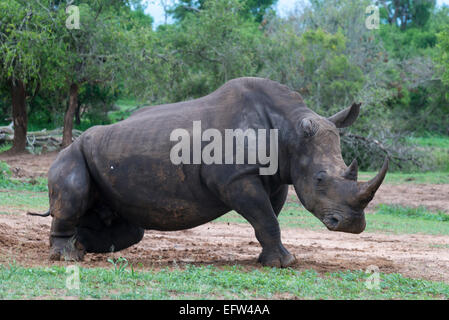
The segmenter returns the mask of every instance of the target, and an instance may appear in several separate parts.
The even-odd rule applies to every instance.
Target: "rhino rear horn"
[[[359,188],[358,197],[359,201],[364,205],[367,205],[373,198],[376,192],[382,183],[385,177],[388,170],[389,162],[388,156],[386,157],[382,167],[378,174],[368,182],[361,183]]]
[[[356,159],[354,159],[350,165],[346,170],[343,175],[344,178],[350,180],[357,181],[358,175],[358,163]]]

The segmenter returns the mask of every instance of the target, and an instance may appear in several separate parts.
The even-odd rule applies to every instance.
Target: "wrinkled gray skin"
[[[361,233],[365,227],[364,209],[384,179],[388,165],[387,159],[379,174],[369,182],[357,183],[357,164],[355,160],[348,168],[342,160],[338,128],[349,126],[358,117],[360,104],[355,104],[330,118],[324,118],[307,108],[299,94],[276,82],[258,78],[240,78],[228,82],[212,94],[196,100],[140,109],[127,119],[116,124],[91,128],[69,147],[61,152],[49,171],[50,212],[53,217],[50,236],[50,259],[81,260],[86,252],[102,252],[117,251],[128,247],[142,240],[144,229],[177,230],[192,228],[215,219],[233,209],[249,221],[262,248],[259,260],[263,265],[285,267],[293,263],[295,259],[283,246],[277,217],[286,199],[288,187],[292,183],[303,205],[327,226],[328,230]],[[252,165],[173,165],[170,160],[170,150],[176,142],[170,141],[170,134],[174,129],[183,128],[191,132],[194,120],[202,120],[202,129],[215,128],[224,133],[224,129],[279,129],[279,168],[275,175],[259,176],[260,164]]]

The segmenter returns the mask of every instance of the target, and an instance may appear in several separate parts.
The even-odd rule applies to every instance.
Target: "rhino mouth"
[[[342,232],[358,234],[364,231],[366,224],[364,214],[359,214],[351,215],[351,218],[345,219],[339,212],[334,214],[326,214],[322,221],[327,228],[331,231],[338,231]]]

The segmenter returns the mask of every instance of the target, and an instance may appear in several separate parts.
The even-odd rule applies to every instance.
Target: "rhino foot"
[[[53,261],[82,261],[86,252],[86,251],[83,245],[73,237],[51,237],[50,242],[51,247],[50,250],[50,254],[49,259]]]
[[[276,250],[269,250],[263,249],[258,259],[258,262],[265,266],[273,267],[284,268],[289,266],[296,261],[296,258],[291,254],[284,248]]]

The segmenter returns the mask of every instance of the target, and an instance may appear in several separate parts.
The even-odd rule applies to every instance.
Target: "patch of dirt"
[[[16,155],[11,155],[3,153],[0,154],[0,161],[5,161],[10,167],[14,178],[27,178],[46,177],[48,172],[49,168],[58,155],[57,151],[53,152],[47,153],[40,155],[36,155],[25,153],[20,154]]]
[[[284,229],[282,233],[283,243],[290,252],[296,256],[297,262],[291,267],[300,270],[313,269],[321,273],[345,270],[366,270],[371,266],[377,266],[382,273],[400,273],[407,277],[449,282],[449,236],[411,235],[390,235],[367,233],[356,235],[323,231],[316,231],[296,229]],[[146,231],[144,238],[140,243],[120,252],[107,254],[87,254],[84,261],[76,264],[86,267],[112,267],[107,260],[112,257],[124,257],[137,269],[157,269],[188,264],[203,265],[211,264],[218,266],[238,264],[249,270],[262,267],[256,262],[261,249],[254,235],[254,231],[250,225],[229,223],[209,223],[190,230],[172,232]],[[30,217],[23,214],[11,216],[0,216],[0,263],[8,264],[15,260],[19,265],[32,266],[70,265],[74,262],[48,262],[48,240],[51,218]]]
[[[369,211],[374,209],[376,205],[381,203],[386,204],[395,204],[403,206],[414,207],[422,206],[432,211],[441,211],[449,213],[449,184],[410,184],[394,185],[382,184],[373,200],[369,205],[367,209]]]

